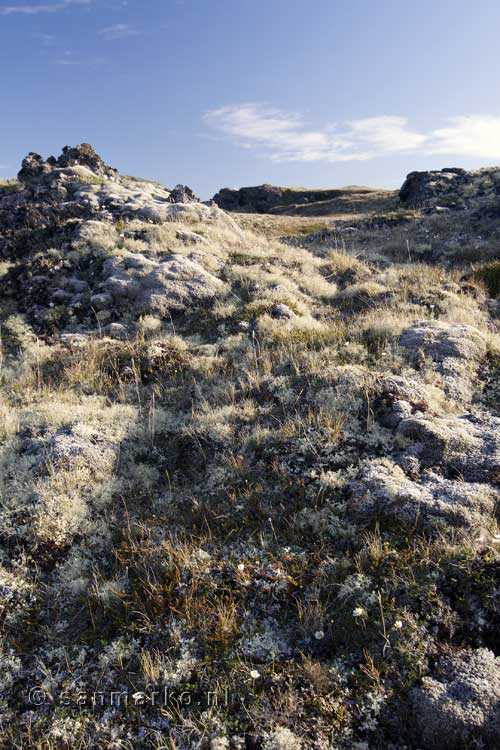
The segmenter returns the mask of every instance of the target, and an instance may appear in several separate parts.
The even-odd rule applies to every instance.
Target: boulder
[[[487,649],[470,649],[440,660],[432,677],[425,679],[421,687],[413,690],[412,701],[414,719],[421,742],[425,750],[468,750],[472,748],[500,748],[500,659]]]
[[[185,185],[177,184],[171,192],[170,196],[172,203],[187,203],[200,202],[200,200],[195,194],[192,189]]]
[[[435,369],[442,377],[445,391],[447,395],[459,402],[467,403],[471,401],[474,389],[474,382],[478,367],[486,355],[487,348],[485,339],[482,333],[472,326],[435,321],[424,321],[416,323],[403,331],[400,336],[399,342],[402,347],[409,352],[415,366],[420,365],[422,355],[430,361]]]
[[[418,458],[422,467],[437,468],[452,476],[460,476],[468,482],[498,481],[500,474],[500,418],[482,412],[475,414],[465,414],[458,417],[436,417],[414,416],[401,420],[397,433],[411,442],[406,452]]]
[[[418,172],[414,171],[408,174],[400,190],[399,196],[402,203],[409,207],[416,208],[426,207],[447,196],[458,197],[457,193],[460,184],[466,182],[467,173],[464,169],[454,168],[446,168],[442,170]]]
[[[103,267],[102,291],[111,295],[115,304],[125,310],[136,314],[155,313],[159,315],[182,311],[210,301],[225,288],[224,282],[206,271],[200,264],[181,255],[171,255],[165,260],[152,260],[139,253],[122,253],[121,257],[113,257],[106,260]]]
[[[32,183],[51,171],[52,167],[49,163],[44,161],[42,157],[38,154],[31,151],[23,160],[21,169],[18,175],[18,180],[22,183]]]
[[[394,517],[401,521],[418,525],[429,530],[442,530],[449,526],[460,528],[473,528],[490,523],[493,517],[496,505],[500,500],[500,492],[486,484],[465,482],[460,480],[449,480],[434,472],[426,472],[419,482],[408,478],[400,467],[389,460],[374,460],[369,462],[362,468],[359,478],[351,484],[351,506],[356,513],[369,517]]]
[[[277,304],[272,307],[270,313],[272,318],[284,320],[289,320],[297,316],[290,307],[285,304]]]

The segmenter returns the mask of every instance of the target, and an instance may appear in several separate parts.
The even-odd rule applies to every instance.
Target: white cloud
[[[94,0],[62,0],[59,2],[41,4],[30,4],[14,5],[0,6],[0,16],[21,15],[35,15],[47,13],[53,13],[75,5],[85,6],[91,4]]]
[[[49,46],[53,45],[56,40],[56,38],[54,35],[37,32],[33,32],[29,35],[33,38],[41,42],[43,46]]]
[[[465,156],[471,156],[483,159],[491,159],[500,161],[500,117],[475,115],[470,115],[451,119],[449,126],[433,131],[430,145],[432,153],[455,154]]]
[[[451,119],[447,127],[420,133],[410,128],[406,117],[385,115],[349,121],[340,125],[329,125],[316,129],[310,129],[300,114],[287,112],[253,103],[240,105],[232,105],[207,112],[204,116],[205,122],[212,128],[235,140],[244,148],[257,150],[260,154],[276,161],[340,161],[363,160],[403,153],[449,154],[495,160],[500,158],[500,117],[473,115]]]
[[[361,144],[365,144],[369,152],[373,151],[394,152],[413,150],[422,145],[426,139],[424,135],[411,131],[407,126],[407,118],[395,116],[379,116],[359,120],[355,120],[348,123],[352,139]]]
[[[98,33],[107,40],[116,40],[125,38],[137,35],[139,33],[134,28],[127,24],[119,23],[112,26],[103,29]]]
[[[327,158],[333,147],[338,153],[348,145],[325,130],[307,130],[301,116],[249,103],[239,106],[228,106],[206,113],[204,117],[206,123],[225,134],[235,138],[245,147],[250,148],[257,147],[274,160],[284,160],[313,161]]]

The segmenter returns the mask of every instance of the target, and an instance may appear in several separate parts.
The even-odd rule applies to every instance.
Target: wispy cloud
[[[71,52],[65,52],[61,57],[52,60],[53,64],[61,66],[82,66],[91,67],[100,66],[106,64],[106,58],[96,56],[92,57],[75,57]]]
[[[500,116],[475,115],[452,118],[447,127],[435,130],[432,134],[432,145],[433,153],[452,154],[482,158],[500,160]]]
[[[54,35],[37,32],[33,32],[29,35],[33,38],[41,42],[42,46],[49,46],[53,45],[56,40],[56,38]]]
[[[205,124],[233,139],[244,148],[253,149],[274,161],[328,161],[333,162],[371,159],[400,153],[421,152],[429,154],[446,154],[500,160],[500,116],[471,115],[449,119],[445,127],[424,132],[419,132],[411,128],[406,117],[387,115],[349,121],[339,124],[330,124],[312,130],[300,114],[287,112],[254,103],[232,105],[209,111],[204,116]]]
[[[102,29],[98,34],[109,41],[116,40],[127,38],[132,36],[136,36],[139,32],[131,26],[123,23],[119,23],[112,26]]]
[[[93,0],[61,0],[58,2],[53,2],[42,4],[29,3],[14,5],[4,5],[0,6],[0,16],[23,15],[30,15],[30,16],[42,14],[53,13],[60,11],[72,6],[87,6],[92,4]]]

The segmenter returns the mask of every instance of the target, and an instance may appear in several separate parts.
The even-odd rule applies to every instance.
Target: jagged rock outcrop
[[[59,158],[50,157],[45,161],[37,153],[30,153],[24,160],[18,176],[20,189],[0,194],[0,257],[20,256],[26,252],[26,248],[41,249],[49,243],[53,235],[62,232],[66,223],[71,220],[91,220],[128,221],[137,220],[158,223],[175,219],[182,205],[202,206],[190,188],[179,185],[172,191],[155,182],[130,178],[119,175],[117,170],[107,165],[88,143],[73,147],[65,147]]]
[[[74,147],[65,146],[59,158],[49,157],[45,162],[39,154],[32,152],[23,160],[22,167],[18,175],[18,181],[28,185],[35,185],[45,176],[58,169],[63,169],[80,166],[88,168],[94,175],[111,179],[118,177],[118,171],[107,165],[90,144],[84,143]]]
[[[60,330],[69,324],[71,333],[87,331],[96,327],[133,324],[141,314],[171,315],[212,301],[217,293],[224,289],[224,283],[199,263],[205,238],[189,227],[207,223],[223,225],[238,234],[239,230],[231,219],[214,204],[202,204],[188,187],[179,185],[172,191],[155,182],[122,176],[103,161],[90,145],[83,144],[74,148],[66,147],[58,159],[51,157],[45,161],[37,154],[31,153],[24,159],[17,189],[0,194],[0,256],[16,261],[4,280],[6,292],[20,297],[22,310],[37,332]],[[177,244],[189,248],[185,255],[159,253],[149,239],[148,226],[173,222],[180,227],[172,232]],[[112,253],[122,242],[132,242],[133,252]]]
[[[173,203],[193,203],[200,202],[200,200],[195,194],[192,189],[185,185],[177,184],[171,192],[170,197]]]
[[[467,750],[473,747],[495,748],[500,747],[500,659],[487,649],[472,649],[441,659],[433,676],[426,679],[421,687],[414,690],[412,696],[413,708],[416,725],[425,750]]]
[[[435,171],[411,172],[407,177],[401,188],[399,195],[402,204],[411,208],[437,209],[437,208],[453,210],[481,208],[500,216],[500,166],[469,171],[459,168],[447,168]]]

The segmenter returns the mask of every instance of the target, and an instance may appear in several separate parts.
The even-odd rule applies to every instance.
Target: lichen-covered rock
[[[290,307],[285,304],[277,304],[272,307],[270,312],[271,316],[276,319],[280,319],[287,320],[291,319],[295,317],[295,313]]]
[[[393,403],[400,401],[405,401],[411,404],[413,408],[423,411],[428,411],[430,398],[428,389],[413,379],[390,374],[391,375],[382,375],[376,382],[376,391],[379,398],[383,398]]]
[[[158,261],[147,258],[141,254],[123,253],[121,257],[112,257],[104,262],[102,289],[112,297],[115,304],[124,309],[131,310],[138,314],[151,312],[162,314],[174,311],[178,312],[211,300],[224,289],[224,282],[206,271],[200,264],[179,255],[173,255],[164,260]]]
[[[23,160],[21,169],[18,176],[19,181],[33,187],[41,181],[43,177],[55,171],[73,167],[83,167],[95,175],[112,178],[118,174],[116,170],[108,166],[96,152],[90,144],[83,143],[75,147],[64,146],[60,158],[49,157],[46,161],[38,154],[32,152]]]
[[[416,414],[439,413],[442,409],[445,398],[441,390],[433,386],[425,386],[410,378],[390,374],[378,376],[373,386],[374,404],[379,419],[384,426],[395,429],[402,420]]]
[[[70,429],[62,429],[44,439],[33,439],[26,442],[23,449],[26,454],[33,455],[35,459],[34,464],[42,473],[49,467],[57,469],[71,469],[74,465],[83,461],[96,469],[111,465],[115,458],[115,447],[98,435],[84,436]]]
[[[497,214],[500,207],[500,169],[496,167],[488,167],[475,170],[467,171],[461,168],[446,168],[441,170],[431,171],[413,172],[408,175],[400,191],[399,196],[402,203],[409,208],[419,208],[427,211],[442,212],[446,210],[457,211],[466,209],[470,211],[478,211],[484,214]]]
[[[185,185],[177,184],[171,192],[171,201],[174,203],[185,203],[200,202],[200,200],[195,194],[192,189]]]
[[[253,617],[249,617],[242,629],[242,636],[239,643],[238,649],[244,657],[262,663],[267,663],[272,661],[276,658],[289,656],[292,652],[292,648],[283,630],[274,618],[268,617],[261,621],[257,622]]]
[[[500,500],[500,492],[486,484],[464,482],[446,479],[434,472],[427,472],[419,482],[409,479],[400,467],[388,460],[374,460],[365,465],[360,476],[351,486],[351,505],[356,512],[369,517],[392,516],[404,522],[417,523],[428,528],[444,529],[448,526],[473,528],[491,523],[496,505]]]
[[[450,397],[464,403],[470,402],[473,394],[473,383],[479,364],[486,354],[486,342],[483,334],[472,326],[446,323],[441,321],[424,321],[416,323],[403,331],[400,337],[400,345],[409,352],[415,364],[419,365],[419,359],[423,356],[431,361],[438,373],[442,376],[445,390]]]
[[[265,737],[263,746],[264,750],[301,750],[303,746],[302,742],[288,727],[277,727],[270,732]]]
[[[467,182],[467,172],[460,168],[446,168],[441,170],[429,171],[415,171],[408,174],[401,188],[399,195],[401,202],[410,207],[417,208],[435,206],[441,199],[441,203],[446,203],[447,207],[457,208],[463,206],[460,202],[460,189],[464,187]]]
[[[478,482],[497,480],[500,474],[500,419],[485,413],[467,414],[458,417],[437,417],[413,416],[401,421],[398,428],[398,434],[412,442],[407,451],[417,457],[423,467],[438,467],[452,475],[459,475],[467,481]]]
[[[440,661],[433,676],[425,680],[423,685],[413,691],[412,699],[415,722],[425,750],[467,750],[472,747],[495,748],[500,747],[500,659],[487,649],[464,650],[456,656],[444,658]]]
[[[151,223],[160,223],[172,221],[193,222],[216,222],[229,227],[234,231],[240,231],[234,222],[214,204],[206,205],[200,202],[189,188],[179,185],[172,191],[156,182],[122,176],[113,168],[107,165],[89,144],[82,144],[74,148],[65,147],[60,158],[51,157],[45,161],[40,155],[31,152],[25,159],[18,175],[20,190],[0,192],[0,254],[4,257],[16,257],[49,247],[52,239],[63,234],[67,221],[141,221]]]
[[[206,242],[205,238],[201,235],[195,232],[179,230],[176,234],[176,238],[185,244],[192,244],[190,245],[203,244]]]
[[[104,160],[99,156],[90,144],[84,143],[74,147],[65,146],[62,150],[62,154],[57,160],[57,165],[62,168],[80,165],[88,168],[97,175],[101,175],[109,177],[113,177],[118,174],[117,170],[105,164]]]

